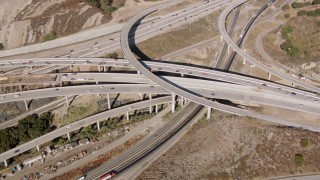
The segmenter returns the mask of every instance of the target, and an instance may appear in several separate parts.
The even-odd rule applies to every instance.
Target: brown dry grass
[[[138,179],[264,179],[268,177],[297,173],[310,173],[320,171],[320,150],[319,133],[312,132],[293,128],[281,127],[251,118],[242,117],[216,112],[209,121],[203,120],[198,123],[190,130],[186,136],[156,161],[147,170],[142,173]],[[303,154],[306,163],[302,166],[296,166],[294,159],[297,153]],[[309,143],[309,147],[304,148],[300,146],[301,139],[308,139]]]
[[[173,30],[147,40],[138,44],[138,48],[145,54],[152,59],[155,59],[170,53],[178,50],[209,39],[218,35],[218,31],[216,27],[217,21],[218,16],[219,12],[216,12],[200,19],[192,23],[181,26]]]

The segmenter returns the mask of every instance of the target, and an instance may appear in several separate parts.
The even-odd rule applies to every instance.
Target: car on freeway
[[[67,128],[68,129],[72,127],[72,125],[68,125]]]
[[[117,175],[117,172],[114,170],[111,171],[103,175],[98,179],[100,180],[108,180]]]
[[[4,96],[0,96],[0,99],[5,99],[5,97]]]
[[[59,88],[58,88],[56,89],[55,90],[55,91],[59,91]]]
[[[131,105],[129,108],[130,110],[134,108],[132,107]]]
[[[16,94],[13,96],[17,98],[21,96],[20,94]]]
[[[211,96],[215,96],[215,93],[211,93]]]
[[[14,153],[16,153],[20,151],[19,149],[17,150],[15,150]]]
[[[109,89],[113,90],[116,88],[112,87]]]

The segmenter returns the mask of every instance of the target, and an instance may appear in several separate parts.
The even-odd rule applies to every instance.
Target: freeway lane
[[[208,81],[204,80],[162,76],[162,78],[167,80],[182,88],[190,90],[203,97],[219,99],[226,99],[236,101],[255,102],[261,104],[299,111],[316,114],[319,114],[320,106],[320,102],[316,102],[299,95],[275,93],[267,90],[263,90],[251,87],[225,83]],[[106,84],[104,85],[89,85],[73,86],[57,88],[50,88],[6,94],[1,96],[0,103],[40,98],[59,96],[69,96],[79,94],[95,94],[118,93],[136,93],[171,94],[163,88],[157,85],[151,84]],[[117,77],[115,82],[126,82],[133,83],[137,82],[137,79],[144,79],[148,81],[143,75],[133,74],[116,74],[118,73],[107,74],[95,73],[96,76],[92,76],[94,82],[97,81],[97,77],[103,81]],[[80,75],[86,75],[84,74],[77,74],[76,77]],[[73,79],[71,75],[70,79]],[[66,79],[64,80],[68,81],[70,80]]]
[[[237,74],[220,71],[213,69],[209,69],[197,67],[190,65],[183,65],[170,63],[170,64],[162,62],[156,61],[143,61],[148,67],[150,69],[153,71],[169,72],[178,74],[198,77],[215,80],[227,82],[249,86],[255,87],[259,87],[262,89],[266,89],[277,92],[283,91],[283,93],[294,93],[303,95],[308,98],[312,98],[316,101],[320,100],[316,94],[283,85],[269,81],[258,79],[253,77],[249,77]],[[16,67],[25,66],[31,66],[52,65],[50,64],[59,65],[73,65],[94,66],[98,66],[102,67],[104,66],[133,68],[129,61],[121,59],[113,60],[115,59],[97,58],[38,58],[34,59],[21,59],[10,62],[11,60],[0,61],[0,67],[8,67],[12,66]]]
[[[240,47],[238,47],[236,43],[234,43],[228,34],[225,27],[225,22],[226,18],[231,11],[236,7],[244,3],[249,0],[241,0],[233,2],[220,14],[218,22],[218,26],[220,34],[230,47],[235,51],[243,58],[253,64],[265,71],[280,78],[288,81],[294,83],[294,84],[315,92],[320,93],[320,88],[315,86],[311,85],[299,80],[271,68],[256,60],[252,57],[244,52]],[[244,33],[245,33],[249,30],[245,29]]]
[[[162,128],[156,132],[151,136],[145,140],[139,143],[129,150],[125,152],[118,157],[111,161],[101,165],[97,168],[87,173],[86,179],[98,179],[102,175],[112,170],[115,170],[119,172],[123,170],[156,148],[172,136],[172,135],[197,114],[201,107],[193,103],[188,103],[185,108],[182,109],[182,112],[177,115],[167,124]]]
[[[169,30],[184,24],[188,23],[197,19],[205,16],[217,10],[223,6],[225,6],[228,1],[226,0],[221,0],[217,1],[212,1],[208,3],[204,2],[199,3],[192,7],[189,7],[167,15],[160,18],[156,20],[149,22],[137,27],[136,35],[133,37],[136,38],[136,42],[141,42],[145,40],[155,36],[163,33]],[[70,56],[72,57],[76,56],[83,57],[87,57],[100,56],[106,53],[120,48],[120,41],[119,43],[120,38],[118,38],[120,34],[117,34],[118,36],[106,42],[95,45],[91,47],[78,50],[74,50],[72,53],[64,55],[64,57]],[[129,42],[132,42],[133,38],[132,32],[130,35]],[[173,4],[178,2],[176,0]]]
[[[103,112],[94,115],[83,119],[73,123],[67,126],[65,126],[53,131],[40,137],[23,144],[17,147],[0,154],[0,161],[3,161],[11,158],[15,156],[31,149],[37,146],[47,142],[53,139],[64,135],[68,133],[69,132],[74,131],[81,128],[82,127],[87,126],[96,122],[99,121],[122,114],[125,112],[132,111],[143,108],[148,107],[152,105],[165,103],[170,102],[171,98],[172,97],[165,97],[157,98],[150,100],[148,100],[120,107]],[[15,152],[18,150],[17,154]]]

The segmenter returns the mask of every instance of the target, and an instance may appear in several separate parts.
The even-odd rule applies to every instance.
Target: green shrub
[[[282,50],[288,52],[286,53],[292,57],[296,57],[298,55],[299,51],[299,49],[297,47],[293,46],[290,40],[288,39],[280,45],[280,47]]]
[[[316,5],[320,4],[320,0],[314,0],[312,4],[315,5]]]
[[[52,31],[50,32],[44,36],[43,35],[43,39],[44,43],[45,41],[49,41],[53,40],[57,38],[57,36],[55,32],[56,31]]]
[[[306,147],[310,144],[309,143],[308,139],[301,139],[300,144],[301,147]]]
[[[299,154],[296,154],[295,157],[295,161],[296,165],[301,166],[304,164],[304,159],[303,155]]]
[[[286,10],[291,8],[290,7],[289,4],[284,4],[286,5],[282,6],[282,10]]]
[[[4,46],[1,42],[0,45],[0,50],[4,50]]]
[[[287,12],[285,15],[284,13],[284,18],[289,18],[290,16],[289,12],[288,14]]]
[[[309,2],[301,3],[293,2],[292,4],[292,8],[300,8],[311,5],[311,3]]]
[[[280,36],[284,39],[288,39],[288,34],[292,33],[293,31],[293,27],[289,25],[287,26],[283,28],[282,28],[281,33],[282,35]]]
[[[304,15],[309,16],[316,17],[320,16],[320,9],[317,9],[313,11],[312,10],[310,11],[302,10],[297,13],[297,16],[306,16]]]
[[[317,22],[317,26],[320,27],[320,20],[318,21]]]

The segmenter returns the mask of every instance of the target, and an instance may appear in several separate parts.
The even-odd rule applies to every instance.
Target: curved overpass
[[[240,115],[244,115],[254,117],[261,119],[269,119],[262,116],[264,115],[258,115],[252,112],[245,110],[216,103],[186,91],[172,84],[172,82],[169,82],[157,76],[150,72],[146,65],[138,61],[131,51],[129,46],[128,37],[130,30],[135,23],[147,15],[160,9],[164,6],[162,5],[156,6],[145,11],[139,14],[130,20],[125,26],[121,34],[121,39],[120,43],[126,57],[133,66],[144,75],[149,79],[168,90],[169,91],[195,102],[199,104],[218,109],[227,112]]]
[[[238,53],[241,57],[260,68],[265,71],[280,78],[288,81],[314,92],[320,93],[320,88],[306,83],[291,77],[278,71],[273,69],[254,59],[254,58],[247,54],[239,47],[236,45],[228,34],[225,26],[225,22],[228,15],[234,8],[244,3],[249,0],[240,0],[238,1],[232,2],[227,8],[223,10],[219,17],[218,24],[219,31],[221,35],[223,38],[232,49]],[[246,28],[244,33],[245,33],[249,30],[247,29]]]

